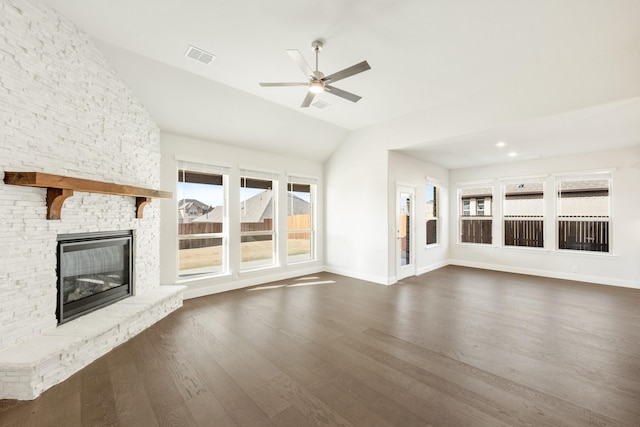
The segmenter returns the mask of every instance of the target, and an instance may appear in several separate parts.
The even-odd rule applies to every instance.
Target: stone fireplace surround
[[[46,219],[46,189],[0,185],[0,216],[7,219],[5,233],[0,235],[0,246],[3,251],[3,262],[0,266],[0,277],[6,279],[0,285],[0,305],[0,399],[29,400],[62,381],[117,346],[182,306],[183,286],[159,286],[158,267],[159,238],[158,234],[159,210],[156,202],[147,207],[148,215],[143,219],[135,219],[134,198],[108,195],[77,193],[64,205],[65,219],[54,221]],[[58,326],[56,317],[57,281],[56,262],[57,236],[71,232],[83,232],[108,231],[112,228],[133,230],[133,296],[127,298]],[[27,209],[13,207],[14,217],[3,215],[2,201],[12,200],[17,205],[22,201],[29,201]]]
[[[136,201],[134,197],[76,192],[65,201],[60,220],[47,220],[47,189],[8,185],[0,181],[0,399],[32,399],[181,306],[183,287],[160,285],[160,217],[159,200],[149,203],[142,218],[136,218]],[[84,32],[39,0],[6,0],[0,2],[0,38],[3,42],[0,87],[0,178],[4,180],[4,171],[35,171],[72,177],[156,189],[160,188],[160,131],[149,114],[113,70],[94,43]],[[56,258],[57,236],[61,234],[101,232],[112,230],[134,230],[134,296],[59,326],[56,320]]]
[[[12,399],[27,400],[34,399],[44,391],[59,383],[114,348],[163,318],[170,313],[182,306],[182,286],[163,286],[149,291],[142,295],[136,295],[78,318],[58,327],[47,330],[26,342],[10,348],[0,353],[0,399]]]

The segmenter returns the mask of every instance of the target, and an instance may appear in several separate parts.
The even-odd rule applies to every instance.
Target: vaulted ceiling
[[[432,111],[505,87],[512,87],[509,102],[525,105],[530,95],[526,90],[541,79],[563,79],[581,82],[587,91],[599,89],[601,80],[616,79],[615,72],[580,74],[580,65],[607,64],[603,69],[637,72],[638,79],[614,97],[603,95],[597,104],[583,104],[542,117],[534,116],[510,124],[437,139],[415,135],[397,135],[408,142],[397,144],[404,153],[452,168],[507,161],[504,151],[494,150],[497,140],[507,140],[509,151],[517,151],[520,158],[540,157],[640,144],[640,24],[640,3],[636,0],[541,0],[537,1],[485,0],[389,0],[343,1],[275,0],[268,2],[252,0],[97,0],[81,2],[73,0],[49,0],[49,4],[89,34],[164,131],[324,162],[351,131],[405,119],[417,122]],[[318,66],[326,75],[367,59],[372,69],[334,84],[363,98],[356,104],[324,92],[316,98],[329,104],[326,108],[300,108],[306,87],[264,88],[258,82],[304,81],[304,76],[284,51],[298,48],[313,67],[312,40],[325,41]],[[184,56],[190,44],[217,56],[209,66]],[[556,93],[542,94],[553,98]]]

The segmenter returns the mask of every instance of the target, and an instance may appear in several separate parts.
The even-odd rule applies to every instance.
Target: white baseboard
[[[213,279],[196,283],[191,283],[184,292],[184,300],[248,287],[310,274],[316,274],[324,271],[374,283],[387,286],[395,284],[397,280],[396,276],[385,277],[367,274],[342,268],[327,266],[316,266],[308,268],[268,274],[264,274],[233,280],[231,276],[225,279]],[[557,272],[545,270],[475,262],[454,259],[439,262],[417,269],[416,275],[421,275],[449,265],[453,265],[497,271],[576,281],[629,288],[640,289],[640,282],[580,274]]]
[[[324,271],[345,276],[378,284],[385,285],[389,285],[396,282],[390,282],[391,278],[380,276],[371,275],[342,268],[335,267],[329,266],[325,266]]]
[[[421,275],[431,271],[433,271],[446,266],[450,264],[451,263],[447,260],[439,262],[423,267],[417,269],[416,271],[416,275]]]
[[[505,272],[530,275],[583,282],[612,286],[616,286],[629,288],[640,289],[640,283],[636,281],[616,279],[612,278],[574,273],[557,272],[530,268],[515,267],[503,265],[482,263],[459,260],[449,260],[448,264],[453,265]]]

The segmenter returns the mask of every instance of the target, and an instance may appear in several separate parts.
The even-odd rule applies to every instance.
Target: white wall
[[[260,283],[321,271],[324,262],[323,227],[324,222],[323,217],[324,208],[323,169],[320,163],[240,148],[218,142],[211,142],[163,132],[161,138],[162,155],[161,170],[161,187],[174,193],[173,199],[163,200],[161,204],[161,284],[177,284],[177,230],[178,226],[177,209],[177,159],[200,163],[230,167],[229,178],[230,182],[240,182],[239,167],[274,172],[280,174],[278,192],[279,212],[287,212],[286,208],[287,174],[297,174],[303,176],[316,177],[318,181],[316,197],[316,261],[287,265],[286,243],[287,215],[278,215],[278,266],[250,272],[239,273],[240,259],[240,243],[239,239],[240,221],[240,205],[239,192],[230,186],[228,199],[230,239],[229,246],[230,273],[223,276],[186,280],[182,280],[178,283],[186,286],[185,299],[249,286]]]
[[[491,166],[454,170],[450,173],[450,208],[452,219],[449,230],[451,238],[450,257],[453,264],[585,281],[606,284],[640,288],[640,145],[628,148],[566,157],[520,161]],[[479,245],[459,244],[458,239],[456,184],[461,182],[538,175],[546,175],[545,210],[546,218],[554,218],[554,174],[569,172],[589,171],[613,168],[611,244],[613,254],[580,253],[554,250],[556,243],[554,220],[547,220],[545,227],[545,249],[501,247],[501,224],[494,220],[494,246]],[[495,214],[500,215],[501,200],[496,196]]]
[[[388,186],[387,171],[388,171],[387,150],[383,143],[374,139],[365,131],[353,132],[325,164],[325,178],[326,208],[325,221],[326,269],[331,272],[383,284],[389,284],[388,263],[388,243],[389,227],[387,190]]]
[[[390,252],[396,249],[388,242],[395,218],[389,215],[395,207],[395,197],[388,197],[388,150],[409,149],[412,145],[434,143],[452,137],[588,107],[630,98],[640,94],[640,80],[638,76],[638,52],[636,47],[629,46],[623,51],[617,51],[608,58],[586,56],[578,60],[572,57],[543,69],[526,67],[516,74],[507,76],[497,85],[491,85],[447,103],[428,106],[422,110],[395,117],[386,122],[352,132],[325,164],[325,174],[327,198],[326,215],[326,262],[328,270],[379,283],[387,283],[394,278],[389,266]]]
[[[442,167],[392,151],[389,154],[389,215],[392,226],[395,220],[396,211],[395,202],[397,185],[402,184],[414,187],[416,191],[415,204],[415,256],[416,274],[421,274],[446,265],[448,261],[449,233],[449,171]],[[439,244],[426,246],[426,225],[425,221],[426,207],[426,177],[436,181],[441,185],[439,197]],[[396,240],[395,230],[393,228],[388,236],[389,252],[389,260],[388,267],[391,278],[395,277],[397,265]]]
[[[70,22],[42,4],[16,0],[0,3],[0,177],[4,171],[35,171],[157,189],[159,185],[160,144],[159,130],[150,116],[105,60],[90,38]],[[56,327],[56,251],[58,234],[133,229],[135,234],[135,285],[137,294],[159,286],[159,203],[155,200],[146,207],[143,219],[135,219],[135,198],[77,192],[65,202],[60,220],[46,220],[46,189],[6,185],[0,181],[0,350],[29,340],[42,332]]]

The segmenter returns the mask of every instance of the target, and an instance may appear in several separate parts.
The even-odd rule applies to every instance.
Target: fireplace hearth
[[[132,259],[132,243],[133,237],[131,231],[117,231],[111,232],[68,234],[58,236],[58,286],[57,313],[58,325],[66,322],[132,295],[133,289],[131,281],[133,264]]]

